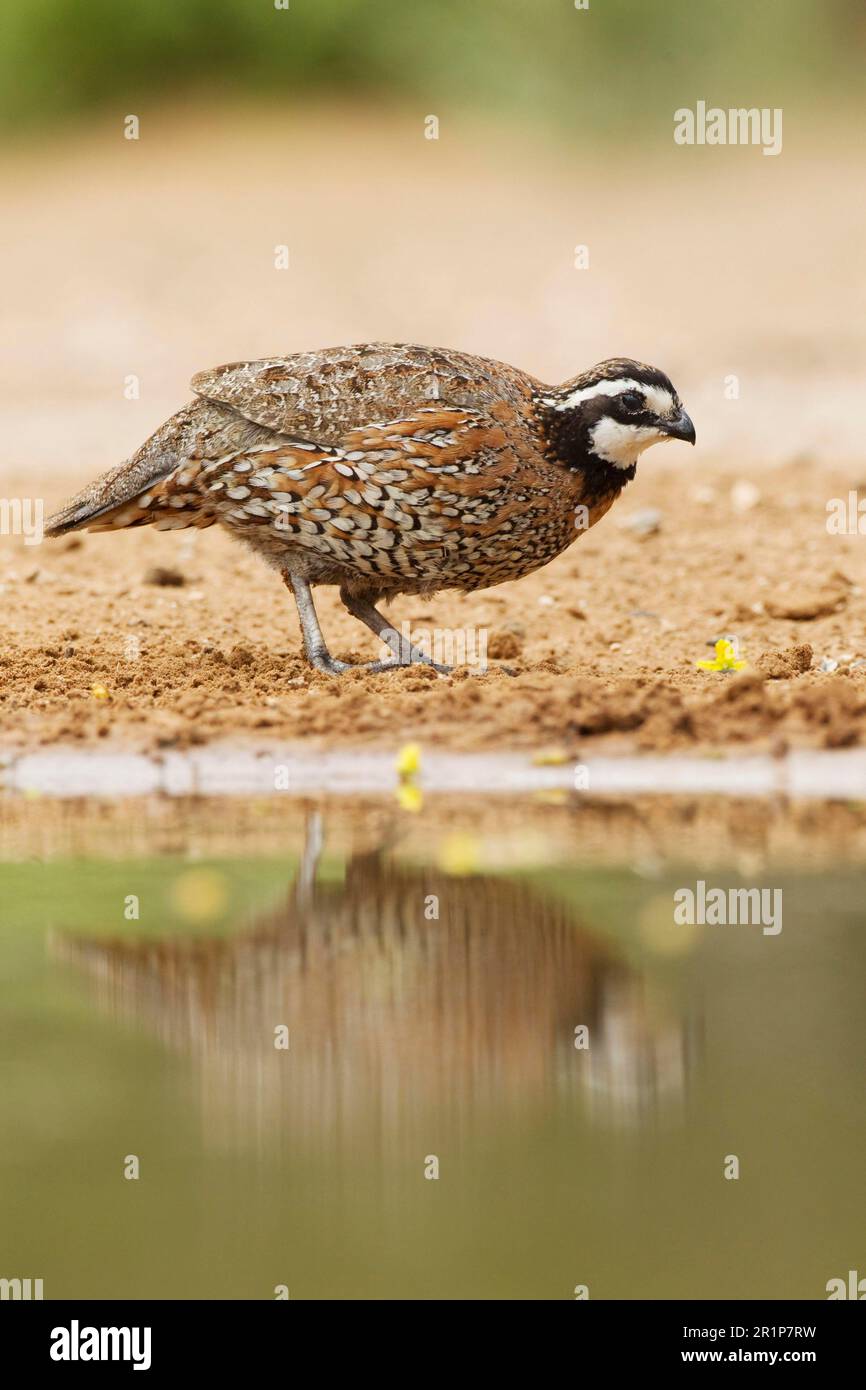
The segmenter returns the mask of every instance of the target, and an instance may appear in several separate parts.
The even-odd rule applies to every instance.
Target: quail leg
[[[316,613],[309,583],[305,580],[288,573],[285,577],[292,588],[297,604],[307,657],[312,667],[327,674],[338,675],[351,670],[363,670],[373,673],[384,672],[412,664],[413,659],[426,662],[427,658],[417,648],[410,648],[411,653],[416,653],[414,658],[383,662],[377,661],[355,664],[343,662],[331,656],[327,648]],[[383,628],[393,633],[386,621],[371,605],[366,605]],[[349,607],[354,616],[361,616],[353,608]],[[437,670],[447,670],[439,666]]]
[[[325,642],[314,606],[311,590],[307,581],[292,575],[284,575],[291,587],[297,604],[307,658],[313,667],[328,674],[336,675],[351,669],[349,664],[337,660],[330,655]]]
[[[308,818],[306,824],[303,850],[294,887],[294,900],[297,906],[304,908],[309,907],[313,898],[317,871],[324,843],[324,838],[321,814],[313,811]]]
[[[340,596],[343,604],[351,614],[362,622],[388,645],[394,653],[396,660],[392,663],[386,663],[385,666],[407,666],[413,664],[423,664],[431,666],[439,673],[448,674],[453,668],[435,662],[405,638],[401,636],[369,600],[353,594],[341,587]]]

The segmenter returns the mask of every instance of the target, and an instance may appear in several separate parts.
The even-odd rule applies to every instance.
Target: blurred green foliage
[[[864,0],[589,0],[589,10],[576,10],[574,0],[276,0],[290,8],[277,9],[273,0],[2,0],[0,7],[0,119],[8,129],[116,103],[137,114],[154,100],[193,96],[209,102],[237,96],[296,99],[317,91],[383,100],[412,98],[438,114],[444,102],[550,123],[582,121],[597,129],[629,122],[653,101],[690,105],[700,96],[718,104],[770,106],[855,91],[866,24]]]

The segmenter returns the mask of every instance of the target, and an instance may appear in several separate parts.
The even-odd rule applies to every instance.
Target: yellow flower
[[[183,871],[170,885],[170,898],[173,909],[184,921],[207,923],[219,919],[226,911],[229,904],[229,882],[221,871],[202,866]]]
[[[715,658],[711,660],[700,660],[695,663],[698,668],[709,671],[736,671],[744,668],[747,664],[745,660],[738,660],[734,643],[728,639],[722,638],[715,642]]]
[[[564,748],[554,747],[540,749],[532,755],[532,763],[536,766],[557,766],[565,764],[571,760]]]
[[[395,790],[395,796],[398,803],[403,810],[412,813],[417,813],[422,809],[423,801],[422,789],[410,781],[403,781]]]
[[[437,856],[439,867],[451,876],[465,876],[478,872],[481,858],[481,842],[471,834],[455,832],[446,837],[439,845]]]
[[[401,748],[396,761],[396,769],[401,779],[411,778],[419,772],[421,759],[421,749],[417,743],[408,743]]]

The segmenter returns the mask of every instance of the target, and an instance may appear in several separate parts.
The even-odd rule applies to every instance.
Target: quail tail
[[[101,476],[77,494],[47,521],[44,533],[49,537],[57,537],[78,529],[110,530],[140,524],[151,524],[154,520],[154,514],[130,506],[136,499],[170,475],[185,457],[193,408],[187,407],[170,419],[129,458]]]

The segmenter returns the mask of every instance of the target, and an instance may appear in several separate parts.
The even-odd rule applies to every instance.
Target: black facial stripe
[[[641,411],[630,411],[621,407],[619,410],[609,410],[605,412],[603,417],[613,418],[617,423],[625,425],[646,426],[655,426],[658,422],[659,418],[652,410],[648,409]]]

